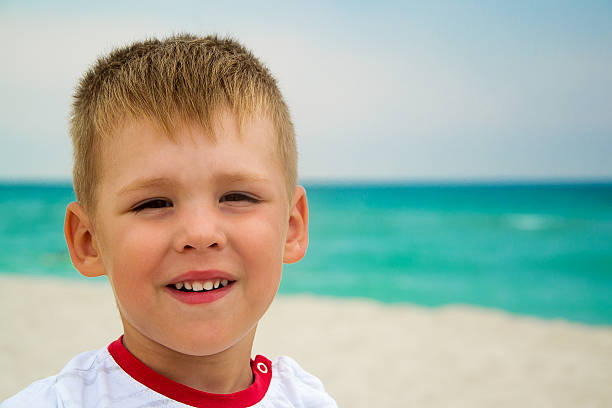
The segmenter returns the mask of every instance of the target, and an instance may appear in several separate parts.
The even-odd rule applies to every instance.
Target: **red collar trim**
[[[123,344],[122,337],[108,345],[108,350],[115,361],[127,374],[137,381],[151,389],[169,398],[191,406],[216,408],[229,407],[246,407],[254,405],[264,397],[270,385],[272,374],[272,368],[270,360],[260,355],[251,360],[251,366],[255,379],[252,385],[246,389],[232,394],[216,394],[204,392],[184,385],[167,378],[148,367],[128,351]]]

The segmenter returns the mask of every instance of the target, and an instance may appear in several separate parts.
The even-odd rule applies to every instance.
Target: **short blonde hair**
[[[276,132],[278,156],[285,175],[287,191],[291,199],[297,180],[297,156],[294,130],[287,106],[270,71],[242,45],[232,39],[213,36],[200,37],[184,34],[162,40],[154,39],[134,43],[126,47],[116,49],[106,56],[99,58],[83,77],[75,91],[70,130],[74,151],[73,183],[77,199],[88,212],[95,211],[96,187],[100,177],[101,148],[104,142],[128,120],[150,119],[159,125],[171,139],[174,128],[181,123],[196,121],[213,137],[212,128],[215,114],[222,108],[230,108],[236,115],[241,127],[247,119],[256,115],[264,115],[272,121]]]

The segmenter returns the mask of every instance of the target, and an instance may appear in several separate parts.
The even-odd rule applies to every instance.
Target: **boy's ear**
[[[65,237],[72,262],[76,269],[83,275],[89,277],[101,276],[105,274],[104,268],[96,242],[93,230],[93,225],[89,217],[81,205],[76,202],[72,202],[67,207],[64,226]]]
[[[296,188],[289,214],[289,222],[287,235],[285,245],[283,262],[287,263],[293,263],[302,259],[306,252],[308,245],[308,207],[305,189],[298,185]]]

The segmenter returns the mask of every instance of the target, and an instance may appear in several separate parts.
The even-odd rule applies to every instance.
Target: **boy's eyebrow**
[[[242,173],[238,172],[236,173],[226,173],[219,176],[218,178],[222,181],[231,183],[232,182],[259,182],[268,181],[268,179],[262,176],[256,174]]]
[[[158,187],[166,187],[176,185],[176,183],[165,177],[158,177],[154,178],[150,178],[138,179],[125,186],[119,190],[118,195],[145,189]],[[267,178],[256,174],[242,173],[225,173],[215,177],[220,181],[225,183],[248,182],[264,182],[269,180]]]
[[[155,178],[149,178],[137,179],[125,186],[119,190],[118,195],[120,195],[131,192],[150,188],[157,187],[164,187],[168,186],[172,183],[167,178],[161,177]]]

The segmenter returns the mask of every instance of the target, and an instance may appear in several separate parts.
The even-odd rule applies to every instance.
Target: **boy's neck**
[[[194,356],[180,353],[152,341],[124,323],[124,331],[123,344],[133,355],[150,368],[162,375],[176,382],[201,391],[218,394],[227,394],[237,392],[247,388],[253,383],[253,375],[250,363],[251,351],[256,328],[252,329],[246,336],[233,346],[217,354],[206,356]]]

